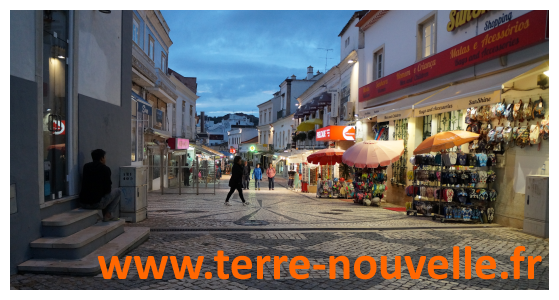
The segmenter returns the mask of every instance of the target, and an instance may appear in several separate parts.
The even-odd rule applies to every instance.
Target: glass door
[[[67,101],[67,75],[68,31],[68,11],[43,11],[43,118],[44,188],[44,197],[45,201],[57,199],[68,196],[67,167],[66,157],[67,145],[66,131]]]

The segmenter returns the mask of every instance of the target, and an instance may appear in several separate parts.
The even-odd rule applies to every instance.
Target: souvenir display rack
[[[492,169],[496,162],[495,153],[486,154],[485,150],[475,154],[467,154],[460,152],[449,152],[437,153],[436,156],[430,155],[418,155],[414,157],[413,163],[417,165],[414,175],[412,190],[411,194],[413,198],[412,206],[407,210],[407,215],[413,214],[415,216],[419,214],[437,219],[441,221],[478,222],[482,223],[491,222],[494,209],[488,204],[496,200],[497,190],[488,188],[495,182],[496,174]]]
[[[382,199],[387,188],[386,184],[387,176],[386,167],[380,167],[375,169],[356,169],[353,183],[354,193],[353,200],[354,198],[354,203],[366,205],[366,201],[368,200],[372,202],[373,199],[377,197],[380,199]]]

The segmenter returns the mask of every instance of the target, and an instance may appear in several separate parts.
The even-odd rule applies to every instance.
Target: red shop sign
[[[348,140],[352,141],[355,140],[355,126],[327,126],[316,131],[316,141],[333,141]]]
[[[359,89],[359,102],[365,101],[445,75],[465,68],[545,41],[547,37],[548,11],[539,10],[530,12],[471,39],[425,59],[420,62],[365,85]]]
[[[189,145],[189,141],[188,139],[176,138],[169,138],[171,139],[167,139],[167,144],[169,145],[170,149],[177,150],[181,150],[188,149]]]

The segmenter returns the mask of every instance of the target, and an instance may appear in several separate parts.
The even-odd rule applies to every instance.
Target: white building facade
[[[400,161],[389,168],[389,177],[394,184],[389,189],[387,201],[401,204],[410,200],[405,195],[404,187],[412,183],[405,175],[413,166],[408,162],[414,150],[423,140],[439,132],[466,129],[465,118],[468,108],[504,102],[508,104],[541,98],[549,108],[549,82],[545,73],[549,68],[549,34],[547,29],[548,11],[516,11],[512,10],[490,11],[441,11],[371,11],[357,23],[360,33],[358,42],[359,82],[358,118],[362,123],[363,138],[376,139],[380,129],[387,133],[380,138],[404,140],[407,150]],[[496,169],[497,178],[495,184],[498,194],[497,199],[492,205],[495,210],[495,222],[503,225],[522,228],[524,217],[525,175],[548,175],[549,144],[544,140],[538,147],[513,147],[499,154],[500,167]],[[492,126],[518,126],[518,122],[493,119],[487,123]],[[530,126],[550,118],[547,114],[542,120],[531,120],[524,124]],[[470,152],[467,146],[461,146],[465,154]],[[364,123],[371,118],[375,123]]]

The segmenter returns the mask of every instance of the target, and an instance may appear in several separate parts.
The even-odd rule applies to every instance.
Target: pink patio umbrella
[[[404,145],[403,140],[393,141],[387,141],[370,140],[357,143],[344,152],[342,158],[342,162],[350,166],[353,166],[359,168],[376,168],[380,166],[383,167],[395,162],[399,159],[404,152]]]

